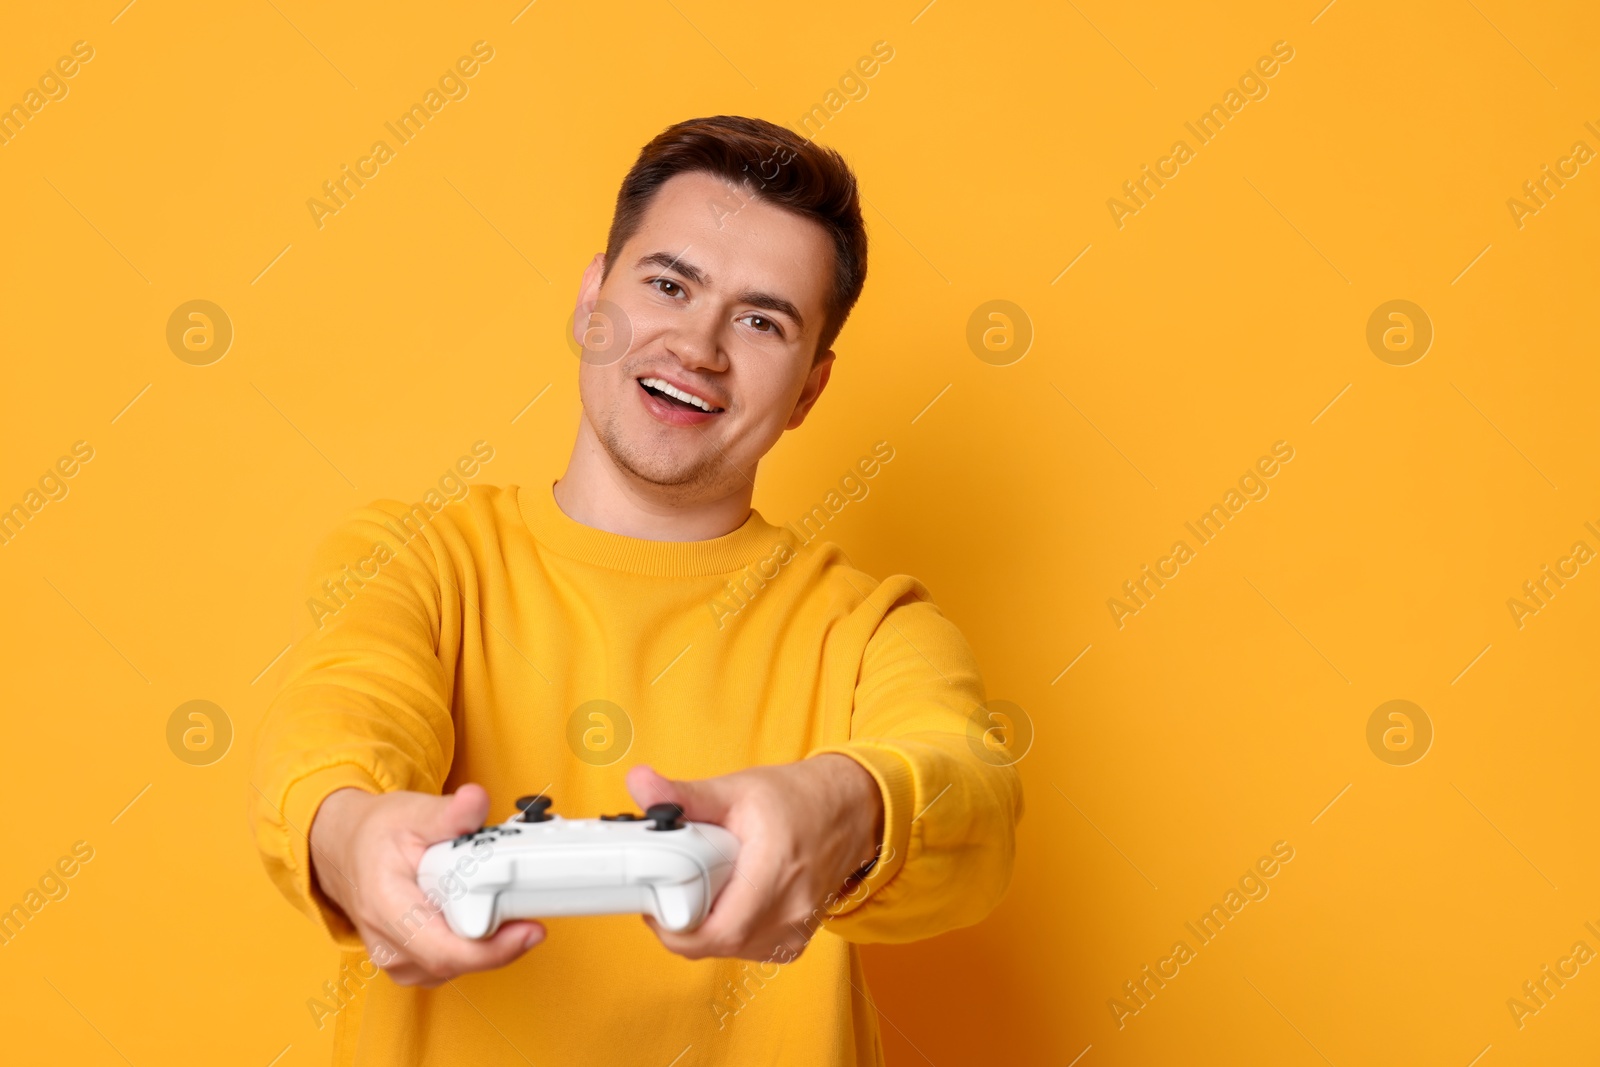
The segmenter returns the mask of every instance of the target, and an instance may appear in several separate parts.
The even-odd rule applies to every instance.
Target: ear
[[[584,337],[590,323],[590,317],[598,300],[605,267],[605,256],[603,252],[596,254],[586,267],[583,275],[575,308],[572,328],[574,339],[581,349],[584,342]]]
[[[807,378],[794,410],[785,428],[787,430],[797,429],[803,422],[816,402],[822,394],[829,380],[835,353],[830,349],[825,352],[815,362]]]

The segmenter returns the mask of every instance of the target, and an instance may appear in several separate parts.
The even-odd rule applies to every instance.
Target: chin
[[[600,439],[612,461],[617,467],[643,482],[666,489],[691,490],[712,487],[722,480],[719,473],[728,467],[713,450],[709,454],[681,455],[658,448],[643,447],[633,441],[626,441],[611,433],[602,433]]]

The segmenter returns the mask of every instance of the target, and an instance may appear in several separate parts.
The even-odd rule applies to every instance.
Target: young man
[[[979,921],[1003,895],[1023,799],[1015,771],[983,744],[983,683],[968,644],[910,576],[878,582],[851,567],[839,549],[772,525],[750,507],[758,462],[786,430],[798,428],[828,383],[835,340],[865,281],[866,241],[853,174],[839,155],[764,121],[722,116],[672,125],[644,148],[620,189],[606,251],[586,267],[576,309],[583,414],[566,474],[552,486],[479,488],[438,512],[381,501],[358,512],[322,546],[313,582],[321,626],[298,650],[260,736],[253,819],[266,867],[286,896],[325,927],[345,953],[338,982],[310,1007],[321,1026],[335,1015],[340,1064],[877,1064],[883,1054],[856,944],[915,940]],[[571,818],[674,802],[693,820],[724,825],[743,843],[736,873],[699,929],[675,934],[628,915],[511,922],[483,942],[457,938],[414,882],[424,848],[508,815],[517,796],[544,792]],[[894,458],[883,444],[862,473]]]

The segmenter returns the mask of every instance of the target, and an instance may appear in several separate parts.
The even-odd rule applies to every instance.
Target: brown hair
[[[867,241],[854,175],[841,154],[764,120],[728,115],[691,119],[669,126],[644,146],[619,189],[606,249],[606,275],[610,272],[621,249],[638,228],[655,193],[668,179],[683,172],[702,171],[740,183],[750,195],[815,221],[829,233],[835,248],[834,280],[816,352],[819,356],[836,338],[862,291],[867,271]]]

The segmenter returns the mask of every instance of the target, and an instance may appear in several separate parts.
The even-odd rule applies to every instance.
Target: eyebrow
[[[675,271],[693,283],[699,285],[711,285],[710,276],[696,266],[683,260],[682,253],[675,255],[659,251],[642,256],[636,263],[636,268],[653,265],[669,271]],[[782,314],[791,318],[802,333],[805,328],[805,321],[797,307],[790,301],[774,294],[753,290],[747,290],[736,295],[738,302]]]

